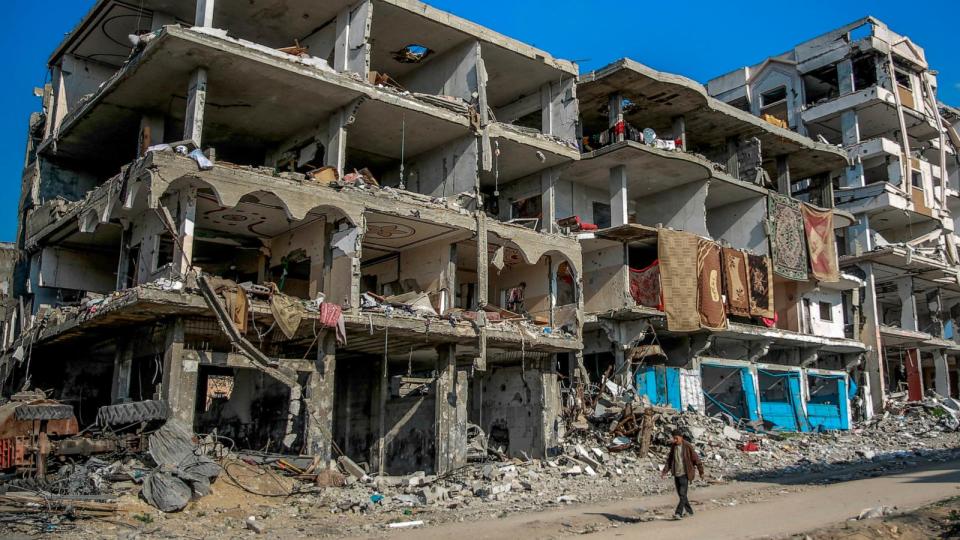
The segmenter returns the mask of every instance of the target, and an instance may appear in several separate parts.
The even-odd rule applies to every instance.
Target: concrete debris
[[[895,507],[885,506],[879,506],[865,509],[855,518],[858,520],[862,520],[883,517],[892,514],[896,510]]]
[[[252,531],[257,534],[263,534],[266,530],[264,526],[261,522],[257,520],[255,516],[249,516],[245,522],[246,528]]]

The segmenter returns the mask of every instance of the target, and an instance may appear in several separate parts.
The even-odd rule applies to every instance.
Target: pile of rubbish
[[[0,521],[34,525],[43,530],[77,518],[108,516],[118,511],[118,498],[127,493],[137,493],[148,504],[164,512],[181,511],[190,502],[211,493],[210,485],[220,476],[221,466],[210,456],[214,449],[223,447],[210,440],[199,441],[189,428],[177,420],[168,418],[169,410],[164,401],[146,401],[107,406],[100,409],[95,425],[78,433],[72,407],[48,399],[29,396],[30,400],[13,400],[2,407],[13,410],[13,414],[3,415],[2,435],[15,437],[0,440],[0,444],[13,449],[15,455],[24,457],[0,463],[4,469],[0,474]],[[23,435],[26,426],[35,436]]]

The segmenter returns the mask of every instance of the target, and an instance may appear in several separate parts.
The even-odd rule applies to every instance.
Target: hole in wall
[[[398,62],[403,63],[415,64],[424,61],[433,51],[427,47],[417,44],[410,44],[392,53],[393,58]]]

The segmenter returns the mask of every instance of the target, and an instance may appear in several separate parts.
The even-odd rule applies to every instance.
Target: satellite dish
[[[644,143],[649,145],[653,145],[657,137],[656,133],[653,129],[649,128],[644,128],[642,134]]]

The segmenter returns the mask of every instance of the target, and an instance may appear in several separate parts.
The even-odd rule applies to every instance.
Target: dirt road
[[[668,520],[676,500],[671,496],[628,499],[601,505],[575,505],[533,514],[522,514],[499,519],[495,516],[484,522],[457,523],[395,532],[389,538],[425,540],[452,538],[475,540],[507,538],[557,538],[576,536],[598,539],[629,538],[685,539],[694,538],[731,539],[774,537],[798,533],[822,526],[847,520],[866,508],[884,505],[908,509],[960,494],[960,460],[941,463],[921,465],[909,470],[887,475],[830,484],[757,482],[710,486],[693,490],[691,496],[697,514],[679,521]]]

